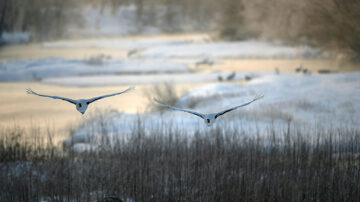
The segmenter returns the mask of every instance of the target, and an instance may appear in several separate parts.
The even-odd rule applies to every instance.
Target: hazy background
[[[315,2],[309,0],[301,1],[272,0],[268,1],[262,0],[247,1],[233,0],[200,0],[196,1],[186,0],[181,1],[171,0],[136,0],[132,1],[120,0],[103,0],[99,1],[83,0],[76,1],[72,0],[61,1],[57,0],[36,0],[28,1],[15,0],[11,1],[1,1],[0,33],[24,32],[29,34],[29,40],[33,42],[63,38],[90,36],[110,36],[144,34],[169,33],[204,32],[208,33],[217,40],[239,40],[252,39],[277,40],[290,44],[305,44],[326,49],[328,51],[336,51],[355,58],[359,56],[359,11],[360,3],[356,0],[347,1],[333,0],[323,0]]]
[[[0,0],[0,201],[169,201],[304,201],[357,201],[360,197],[360,58],[360,0],[254,0],[250,1],[240,0]],[[201,119],[186,113],[168,110],[152,102],[154,97],[168,104],[205,113],[217,112],[249,101],[259,94],[265,97],[245,107],[220,116],[213,127],[207,127]],[[26,94],[26,89],[30,88],[38,93],[80,99],[118,92],[126,89],[134,85],[135,91],[97,101],[91,104],[84,115],[75,110],[75,106],[63,101]]]

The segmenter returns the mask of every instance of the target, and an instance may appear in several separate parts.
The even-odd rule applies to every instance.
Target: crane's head
[[[215,121],[215,119],[213,115],[206,115],[204,118],[205,124],[209,127],[213,125]]]
[[[76,109],[82,114],[84,114],[87,109],[88,105],[86,101],[84,100],[79,100],[76,104]]]

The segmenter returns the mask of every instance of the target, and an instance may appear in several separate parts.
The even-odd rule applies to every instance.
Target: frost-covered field
[[[207,37],[204,36],[202,39],[192,40],[191,38],[179,39],[163,39],[159,38],[151,39],[130,39],[124,40],[108,39],[104,38],[95,40],[83,40],[75,42],[70,40],[66,41],[67,40],[43,43],[45,48],[65,48],[86,47],[107,48],[127,50],[139,50],[138,56],[148,58],[204,58],[208,57],[217,58],[311,58],[317,56],[321,53],[316,49],[306,46],[290,46],[279,43],[274,43],[263,41],[252,40],[233,42],[209,42]]]
[[[279,130],[284,130],[288,127],[303,127],[309,129],[339,127],[354,127],[358,129],[360,117],[359,107],[360,72],[323,74],[309,73],[262,72],[264,71],[250,72],[235,71],[234,77],[227,81],[232,72],[212,71],[204,71],[196,65],[210,66],[216,63],[220,63],[227,58],[264,58],[306,58],[320,56],[320,51],[305,46],[301,47],[292,47],[280,44],[253,40],[238,42],[211,42],[204,39],[189,40],[189,38],[170,38],[156,37],[152,38],[96,39],[89,40],[48,42],[43,44],[44,49],[65,49],[71,51],[72,48],[102,48],[128,51],[128,56],[116,58],[106,55],[97,55],[80,59],[67,59],[55,57],[21,60],[5,61],[0,63],[0,81],[39,81],[46,84],[69,86],[93,87],[111,85],[135,85],[171,83],[178,85],[187,84],[196,84],[199,88],[192,88],[180,97],[175,106],[186,108],[190,108],[204,113],[215,112],[249,101],[257,94],[264,94],[264,98],[248,106],[225,115],[218,120],[214,127],[224,126],[233,130],[245,129],[263,131],[267,130],[270,126]],[[139,114],[133,114],[113,112],[92,120],[88,120],[76,129],[65,143],[77,150],[98,147],[105,131],[110,139],[125,139],[136,126],[137,120],[141,120],[145,129],[157,126],[165,130],[180,129],[186,134],[191,134],[195,131],[200,130],[206,133],[213,129],[205,127],[201,119],[185,113],[169,111],[159,112],[155,111],[149,112],[139,111]]]
[[[197,43],[177,44],[170,46],[165,46],[153,47],[146,50],[142,53],[140,55],[144,57],[157,57],[161,58],[166,57],[170,58],[189,57],[201,57],[224,58],[310,58],[318,55],[318,51],[307,46],[293,47],[279,44],[253,40],[248,41],[234,42],[213,42]]]
[[[139,38],[141,39],[133,38],[126,38],[122,39],[116,38],[98,38],[94,39],[72,40],[65,40],[49,42],[44,42],[43,45],[44,48],[77,48],[81,47],[96,48],[105,48],[125,50],[144,49],[152,47],[165,46],[172,46],[182,44],[191,43],[185,39],[180,39],[172,38],[174,39],[164,38],[150,38],[152,37],[146,38]]]
[[[311,74],[313,75],[289,74],[269,74],[256,77],[245,85],[240,85],[229,83],[214,83],[190,90],[179,99],[176,106],[184,108],[188,108],[205,113],[216,112],[248,101],[258,94],[264,94],[264,98],[245,107],[229,113],[220,118],[213,127],[223,126],[235,130],[247,130],[258,131],[263,135],[268,128],[275,128],[280,131],[286,130],[289,123],[291,128],[304,128],[308,130],[343,128],[355,128],[359,129],[360,119],[360,73],[339,73],[327,75]],[[145,129],[162,128],[166,130],[176,130],[180,129],[186,134],[191,134],[199,130],[206,132],[213,130],[205,125],[202,120],[195,116],[185,113],[173,111],[166,111],[162,114],[158,112],[134,114],[118,113],[114,112],[88,122],[78,128],[69,139],[65,140],[65,145],[73,145],[75,150],[97,148],[105,134],[110,140],[127,139],[140,119]]]
[[[43,44],[43,49],[66,48],[69,52],[73,48],[93,48],[116,49],[123,51],[128,51],[128,57],[116,58],[103,54],[88,56],[84,55],[84,59],[67,59],[56,57],[52,57],[33,59],[4,61],[0,63],[0,81],[40,80],[48,78],[52,78],[95,75],[104,74],[115,74],[170,73],[189,73],[188,66],[190,64],[194,65],[202,61],[208,62],[210,65],[214,63],[221,63],[221,59],[230,57],[241,58],[303,58],[312,57],[318,55],[318,51],[307,47],[292,47],[266,42],[253,41],[233,42],[213,42],[195,41],[191,42],[186,39],[173,39],[160,38],[156,39],[99,39],[72,41],[66,41],[48,42]],[[213,60],[218,57],[219,60]]]
[[[75,60],[59,58],[46,58],[26,60],[5,61],[0,63],[0,81],[22,81],[41,80],[45,78],[56,78],[70,76],[97,75],[112,74],[131,74],[154,73],[188,72],[187,66],[170,62],[160,60],[132,59],[112,59],[105,56],[100,56],[83,60]]]

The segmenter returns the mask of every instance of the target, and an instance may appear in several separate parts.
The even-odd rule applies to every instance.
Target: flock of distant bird
[[[190,110],[184,109],[179,108],[168,105],[154,98],[154,101],[161,105],[170,109],[173,110],[179,111],[186,112],[199,117],[203,119],[204,120],[206,125],[209,126],[213,125],[213,124],[217,118],[225,114],[226,113],[245,106],[250,104],[255,101],[260,99],[264,97],[262,96],[256,96],[254,99],[249,102],[233,107],[224,110],[216,113],[205,114]],[[88,107],[90,103],[104,98],[122,94],[130,91],[136,89],[132,87],[129,88],[121,92],[94,97],[89,99],[80,99],[76,100],[64,97],[39,94],[30,89],[27,89],[27,93],[39,96],[51,98],[56,99],[60,99],[76,105],[76,109],[82,114],[84,114]]]

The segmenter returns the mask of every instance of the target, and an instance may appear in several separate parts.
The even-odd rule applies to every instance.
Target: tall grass
[[[209,129],[206,134],[197,130],[192,134],[184,134],[181,130],[175,131],[158,128],[151,129],[147,136],[140,120],[127,141],[118,141],[117,145],[109,150],[107,144],[103,144],[104,149],[79,153],[61,150],[53,144],[44,144],[26,142],[20,138],[23,131],[16,128],[1,134],[0,153],[1,157],[0,168],[0,201],[109,201],[117,199],[132,201],[357,201],[360,197],[360,132],[352,129],[340,129],[307,131],[303,129],[282,131],[270,129],[264,135],[256,131],[250,132],[243,130],[220,128]]]

